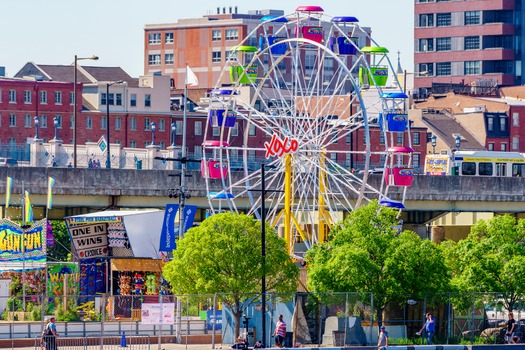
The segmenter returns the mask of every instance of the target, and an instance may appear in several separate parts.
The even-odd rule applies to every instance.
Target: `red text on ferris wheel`
[[[265,158],[267,159],[273,156],[281,157],[283,155],[296,152],[298,148],[298,142],[295,138],[290,140],[287,136],[283,141],[275,134],[273,134],[272,138],[270,143],[266,142],[264,144],[266,151]]]

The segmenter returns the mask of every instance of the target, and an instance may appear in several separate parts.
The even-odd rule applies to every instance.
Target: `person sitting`
[[[244,350],[248,348],[246,341],[240,336],[237,338],[237,342],[230,348],[235,349],[239,349]]]
[[[263,349],[264,347],[263,342],[262,344],[261,340],[259,340],[254,344],[253,348],[256,349]]]

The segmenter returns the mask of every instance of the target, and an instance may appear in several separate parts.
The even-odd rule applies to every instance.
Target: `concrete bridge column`
[[[46,150],[43,144],[43,139],[38,139],[34,138],[29,140],[30,146],[30,155],[31,153],[30,162],[30,166],[35,167],[41,167],[45,165],[45,152]]]
[[[168,147],[167,148],[167,157],[170,158],[180,158],[181,147],[179,146],[170,146]],[[180,169],[180,162],[169,161],[166,165],[166,170],[171,170]]]
[[[65,166],[68,164],[61,164],[67,159],[67,155],[63,150],[62,145],[63,141],[61,140],[53,139],[49,141],[49,148],[48,155],[46,161],[46,165],[49,166]],[[52,163],[55,162],[55,164]]]
[[[158,153],[160,150],[160,146],[156,145],[149,145],[146,147],[147,151],[146,157],[147,163],[146,169],[159,169],[159,164],[161,164],[161,160],[155,160],[154,158],[159,155]]]
[[[442,226],[432,226],[431,231],[431,238],[432,242],[440,244],[438,243],[440,243],[445,240],[445,228]]]

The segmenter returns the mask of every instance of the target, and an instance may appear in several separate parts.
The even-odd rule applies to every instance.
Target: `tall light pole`
[[[55,132],[54,135],[54,140],[58,140],[58,134],[59,120],[58,116],[55,116],[53,120],[54,128],[55,129],[54,132]]]
[[[82,60],[97,60],[100,58],[94,55],[90,57],[79,57],[75,54],[74,61],[74,106],[73,117],[74,121],[73,128],[73,154],[74,160],[73,167],[76,168],[77,166],[77,61]]]
[[[265,166],[264,162],[260,165],[261,177],[261,245],[262,267],[261,290],[261,311],[262,317],[261,321],[262,333],[262,337],[261,337],[263,344],[267,344],[266,341],[266,253],[265,230],[266,217],[265,210],[266,212],[265,203],[266,194],[265,173]]]
[[[453,165],[453,174],[451,175],[458,175],[459,170],[456,166],[455,159],[455,153],[460,149],[461,137],[458,135],[456,135],[455,138],[455,148],[454,148],[452,153],[453,157],[452,159]]]
[[[171,123],[171,146],[174,147],[175,145],[175,141],[176,127],[176,123]]]
[[[433,154],[437,153],[435,151],[435,150],[437,142],[437,138],[436,135],[433,135],[431,138],[431,143],[433,150]]]
[[[36,116],[34,118],[34,123],[36,131],[35,136],[35,140],[39,139],[39,124],[40,126],[39,118],[40,117]]]
[[[111,168],[110,142],[110,115],[109,108],[110,110],[109,103],[109,90],[110,86],[123,83],[123,80],[118,80],[120,81],[110,82],[106,84],[106,133],[107,153],[106,164],[106,168]]]
[[[155,136],[156,128],[156,124],[155,122],[151,122],[152,141],[151,145],[155,145]]]

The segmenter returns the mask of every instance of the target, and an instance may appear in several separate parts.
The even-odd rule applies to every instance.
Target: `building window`
[[[31,91],[29,90],[25,90],[24,93],[24,103],[29,104],[31,103]]]
[[[467,61],[465,62],[464,63],[464,74],[467,75],[476,75],[480,74],[480,61]]]
[[[122,124],[122,118],[120,117],[114,117],[114,129],[117,130],[121,130]]]
[[[451,63],[449,62],[437,62],[436,65],[436,75],[439,76],[450,76],[451,74]]]
[[[221,39],[221,30],[212,30],[212,41],[220,41]]]
[[[144,118],[144,130],[146,131],[150,131],[151,129],[151,119],[149,118]]]
[[[147,107],[151,107],[151,96],[150,94],[146,94],[145,97],[144,106]]]
[[[136,141],[130,141],[130,143],[129,143],[131,148],[136,148]]]
[[[148,43],[151,44],[160,44],[161,42],[161,33],[149,33],[148,36]]]
[[[165,131],[165,120],[164,118],[160,118],[158,121],[157,125],[158,131],[162,131],[161,132]]]
[[[16,127],[16,114],[10,114],[9,122],[9,126],[12,127]]]
[[[467,25],[477,25],[481,24],[480,17],[480,11],[466,11],[464,14],[464,24]]]
[[[40,126],[43,128],[47,128],[47,115],[41,115],[40,118]]]
[[[129,122],[130,130],[132,131],[136,131],[137,129],[137,124],[136,117],[131,117]]]
[[[379,139],[379,144],[384,145],[385,143],[385,136],[383,132],[380,132]]]
[[[74,105],[74,92],[70,92],[69,95],[69,103],[70,105]]]
[[[418,72],[420,75],[433,76],[434,74],[434,72],[433,67],[434,69],[433,63],[421,63],[420,65],[419,63],[419,68]]]
[[[183,121],[176,121],[176,135],[180,136],[183,135]]]
[[[90,116],[86,116],[86,129],[92,129],[93,126],[92,121],[92,117]]]
[[[202,158],[202,146],[194,146],[193,159],[197,159],[197,160]]]
[[[468,36],[464,38],[464,49],[467,50],[476,50],[480,48],[480,37],[478,36]]]
[[[512,117],[513,122],[513,126],[519,126],[519,113],[515,112],[513,112]]]
[[[221,62],[221,52],[219,51],[213,51],[212,54],[212,62]]]
[[[148,55],[148,64],[151,65],[160,65],[161,63],[161,55],[159,54],[151,54],[153,55]]]
[[[69,121],[70,129],[74,129],[74,120],[73,116],[70,116]]]
[[[107,105],[107,94],[105,93],[101,93],[101,105]]]
[[[255,124],[251,123],[249,126],[249,136],[256,136],[256,129]]]
[[[238,29],[226,29],[225,34],[225,39],[228,40],[238,40]]]
[[[218,127],[213,127],[212,130],[212,136],[216,137],[220,136],[220,128]]]
[[[433,27],[434,25],[434,14],[420,14],[419,17],[419,27]]]
[[[47,104],[47,91],[40,91],[40,103],[43,104]]]
[[[404,137],[404,133],[399,132],[397,133],[396,134],[396,144],[399,145],[403,145]]]
[[[165,64],[173,64],[174,62],[174,54],[172,53],[168,53],[170,54],[165,54]]]
[[[432,38],[428,38],[424,39],[419,39],[419,51],[422,52],[427,52],[434,51],[434,39]]]
[[[58,128],[62,128],[62,117],[60,115],[56,115],[55,117],[57,121],[57,126]]]
[[[421,166],[420,161],[420,154],[413,154],[413,167],[418,168]]]
[[[171,33],[165,33],[165,43],[173,43],[174,41],[174,33],[170,32]]]
[[[500,150],[503,151],[507,151],[507,144],[505,143],[501,143],[500,146]]]
[[[451,39],[450,37],[446,37],[444,38],[436,38],[436,51],[450,51],[451,49]]]
[[[519,136],[513,136],[512,143],[512,150],[515,151],[519,151]]]
[[[195,121],[194,126],[194,135],[197,136],[201,136],[202,134],[202,121]]]
[[[500,126],[500,131],[504,132],[508,130],[507,129],[508,122],[506,117],[501,117],[499,118]]]
[[[238,130],[239,132],[238,124],[240,123],[236,122],[235,122],[234,126],[231,130],[231,136],[238,136]]]
[[[9,103],[16,103],[16,90],[9,90]]]
[[[490,151],[494,151],[494,143],[490,142],[489,144],[488,142],[488,150]]]
[[[416,145],[420,145],[420,133],[418,132],[414,132],[413,135],[413,144]]]
[[[29,128],[32,126],[32,119],[33,119],[31,114],[28,114],[24,115],[24,127]]]
[[[115,105],[120,106],[122,105],[122,94],[120,93],[119,93],[115,94],[116,99],[115,104]]]
[[[106,116],[101,116],[100,121],[100,129],[102,130],[106,130],[107,126],[107,120]]]
[[[108,96],[108,104],[112,106],[113,105],[115,105],[115,94],[111,93]]]
[[[137,99],[137,95],[135,94],[130,94],[130,106],[132,107],[136,107]]]
[[[436,16],[436,26],[438,27],[451,26],[451,13],[437,13]]]
[[[248,158],[250,162],[254,162],[256,159],[256,152],[257,151],[249,149],[251,150],[248,151]]]
[[[493,131],[494,129],[494,118],[492,117],[488,117],[487,120],[487,127],[488,131]]]
[[[55,93],[55,104],[60,105],[62,104],[62,92],[58,91],[56,92]]]

